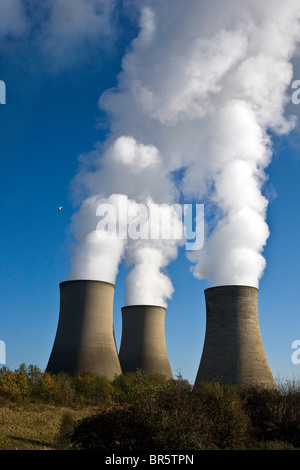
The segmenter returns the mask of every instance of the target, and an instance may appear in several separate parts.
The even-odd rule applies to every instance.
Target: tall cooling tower
[[[161,374],[165,376],[169,379],[173,377],[168,357],[165,336],[165,316],[166,310],[163,306],[134,305],[128,306],[122,308],[122,335],[119,356],[122,372],[133,372],[139,369],[150,375],[153,374]]]
[[[121,373],[120,365],[114,336],[113,321],[113,305],[115,285],[106,282],[90,280],[63,281],[60,285],[60,305],[59,320],[54,344],[46,370],[51,373],[65,372],[71,375],[78,375],[84,371],[90,371],[106,377],[110,380]]]
[[[222,384],[256,385],[271,388],[276,387],[264,350],[259,324],[258,313],[258,289],[253,287],[233,285],[234,286],[222,286],[205,289],[206,311],[206,331],[203,351],[195,383],[216,381]]]

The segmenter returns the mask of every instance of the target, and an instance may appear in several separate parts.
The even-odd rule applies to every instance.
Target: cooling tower
[[[165,337],[165,316],[166,310],[163,306],[134,305],[128,306],[122,308],[122,335],[119,356],[121,366],[123,373],[129,372],[133,372],[139,369],[150,375],[153,374],[161,374],[165,376],[169,379],[173,378],[167,352]]]
[[[210,288],[205,290],[206,310],[206,331],[203,351],[195,383],[216,381],[222,384],[233,384],[261,386],[271,388],[276,386],[265,354],[259,325],[258,312],[258,289],[252,287],[235,285],[233,286],[223,286]]]
[[[78,375],[84,371],[90,371],[106,377],[111,381],[115,375],[119,375],[121,371],[115,342],[113,326],[113,305],[115,285],[106,282],[90,280],[63,281],[60,285],[60,308],[58,326],[52,352],[46,370],[51,373],[65,372],[71,375]]]

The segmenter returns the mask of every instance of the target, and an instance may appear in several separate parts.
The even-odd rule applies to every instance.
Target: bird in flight
[[[64,206],[58,206],[58,209],[61,211],[63,207]]]

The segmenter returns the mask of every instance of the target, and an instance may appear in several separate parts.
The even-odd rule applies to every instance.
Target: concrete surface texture
[[[119,355],[120,362],[123,374],[124,373],[140,369],[149,374],[161,374],[169,378],[173,378],[168,356],[165,337],[165,317],[166,311],[165,307],[144,305],[127,306],[122,308],[122,334]]]
[[[64,372],[73,375],[78,375],[84,371],[90,371],[104,376],[110,380],[121,373],[120,365],[115,341],[113,325],[113,306],[115,286],[106,282],[90,280],[63,281],[60,285],[60,307],[57,331],[49,361],[46,370],[52,373]]]
[[[206,311],[206,330],[203,351],[195,383],[217,381],[222,384],[256,385],[271,388],[276,387],[266,356],[262,340],[258,315],[258,289],[250,286],[221,286],[205,289]]]

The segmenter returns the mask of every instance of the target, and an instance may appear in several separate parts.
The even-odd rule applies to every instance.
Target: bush
[[[202,432],[202,410],[195,402],[192,391],[192,387],[187,381],[181,380],[172,380],[168,382],[167,386],[156,394],[155,407],[152,411],[152,429],[156,432],[152,439],[155,444],[157,450],[176,450],[181,449],[190,450],[203,449]]]
[[[86,372],[77,377],[72,377],[67,374],[61,373],[53,375],[47,372],[42,372],[35,366],[31,365],[27,367],[23,363],[17,370],[11,371],[4,366],[0,371],[0,397],[3,402],[11,401],[21,403],[27,402],[36,403],[42,403],[56,405],[98,405],[107,406],[111,405],[114,390],[112,385],[106,378],[90,372]]]
[[[16,374],[5,367],[3,367],[0,371],[0,395],[2,399],[2,401],[4,400],[8,400],[15,401],[20,395],[20,391],[18,382]]]
[[[261,388],[253,387],[244,390],[242,395],[244,403],[244,407],[250,419],[251,425],[251,435],[257,441],[269,442],[272,441],[277,442],[284,441],[296,447],[300,447],[300,392],[299,388],[291,384],[287,384],[284,386],[270,390]]]
[[[237,394],[216,385],[211,388],[199,388],[195,393],[191,385],[183,380],[163,380],[156,377],[147,376],[140,372],[135,375],[128,375],[117,380],[118,398],[122,402],[115,405],[109,410],[83,420],[78,424],[70,438],[73,447],[81,449],[116,450],[171,451],[181,449],[187,450],[208,449],[231,449],[243,447],[247,439],[248,419],[242,408],[241,402]],[[125,396],[129,402],[125,404]]]
[[[249,427],[250,425],[249,418],[243,407],[237,388],[233,386],[222,386],[218,383],[202,383],[194,387],[194,392],[196,404],[202,411],[202,438],[206,449],[245,449],[249,443]]]
[[[54,378],[50,374],[42,373],[36,366],[29,366],[27,369],[24,363],[20,367],[13,372],[6,368],[2,368],[0,372],[0,395],[14,402],[40,402],[53,403],[57,402],[59,395],[59,387]]]
[[[64,416],[58,438],[64,448],[82,449],[152,451],[168,451],[210,449],[300,449],[300,391],[299,384],[287,382],[272,390],[255,387],[222,386],[218,383],[200,384],[194,387],[180,377],[174,380],[168,380],[163,376],[146,374],[142,371],[120,375],[110,382],[105,378],[90,372],[84,372],[78,377],[72,377],[66,374],[51,375],[31,365],[27,368],[23,363],[17,370],[11,371],[4,366],[0,371],[0,398],[2,405],[8,402],[21,403],[40,403],[68,407],[71,413]],[[73,409],[79,406],[97,407],[97,414],[76,423],[72,417]]]
[[[111,383],[106,378],[91,372],[84,372],[78,377],[74,378],[74,387],[78,395],[84,399],[85,403],[92,404],[100,404],[103,406],[107,406],[112,404],[113,394],[113,387]]]
[[[168,382],[164,376],[158,375],[148,375],[140,369],[136,372],[130,372],[117,376],[113,382],[114,392],[114,402],[120,405],[134,404],[139,403],[142,407],[151,408],[151,400],[156,395],[159,390],[164,390]]]
[[[51,404],[57,404],[61,402],[61,390],[57,381],[49,373],[45,372],[41,377],[39,381],[35,384],[32,390],[32,395],[33,401]]]
[[[295,382],[288,382],[279,385],[279,389],[281,393],[281,409],[279,410],[280,414],[280,430],[278,434],[278,439],[285,440],[294,445],[295,447],[300,448],[300,392],[299,383]]]
[[[106,410],[101,413],[83,420],[78,423],[70,437],[70,444],[73,449],[86,450],[124,451],[128,452],[133,451],[137,452],[143,450],[148,450],[151,439],[151,431],[141,417],[135,411],[132,407],[126,407],[120,408],[116,406],[109,410]]]
[[[116,378],[114,382],[115,392],[115,403],[119,406],[130,406],[130,413],[145,426],[144,430],[147,436],[147,440],[140,444],[145,451],[149,448],[159,450],[163,449],[174,450],[181,448],[191,449],[196,446],[199,447],[199,438],[196,432],[191,429],[198,424],[195,418],[195,414],[192,410],[191,396],[192,388],[188,382],[183,380],[168,380],[164,377],[159,375],[148,375],[141,371],[134,373],[123,374]]]

